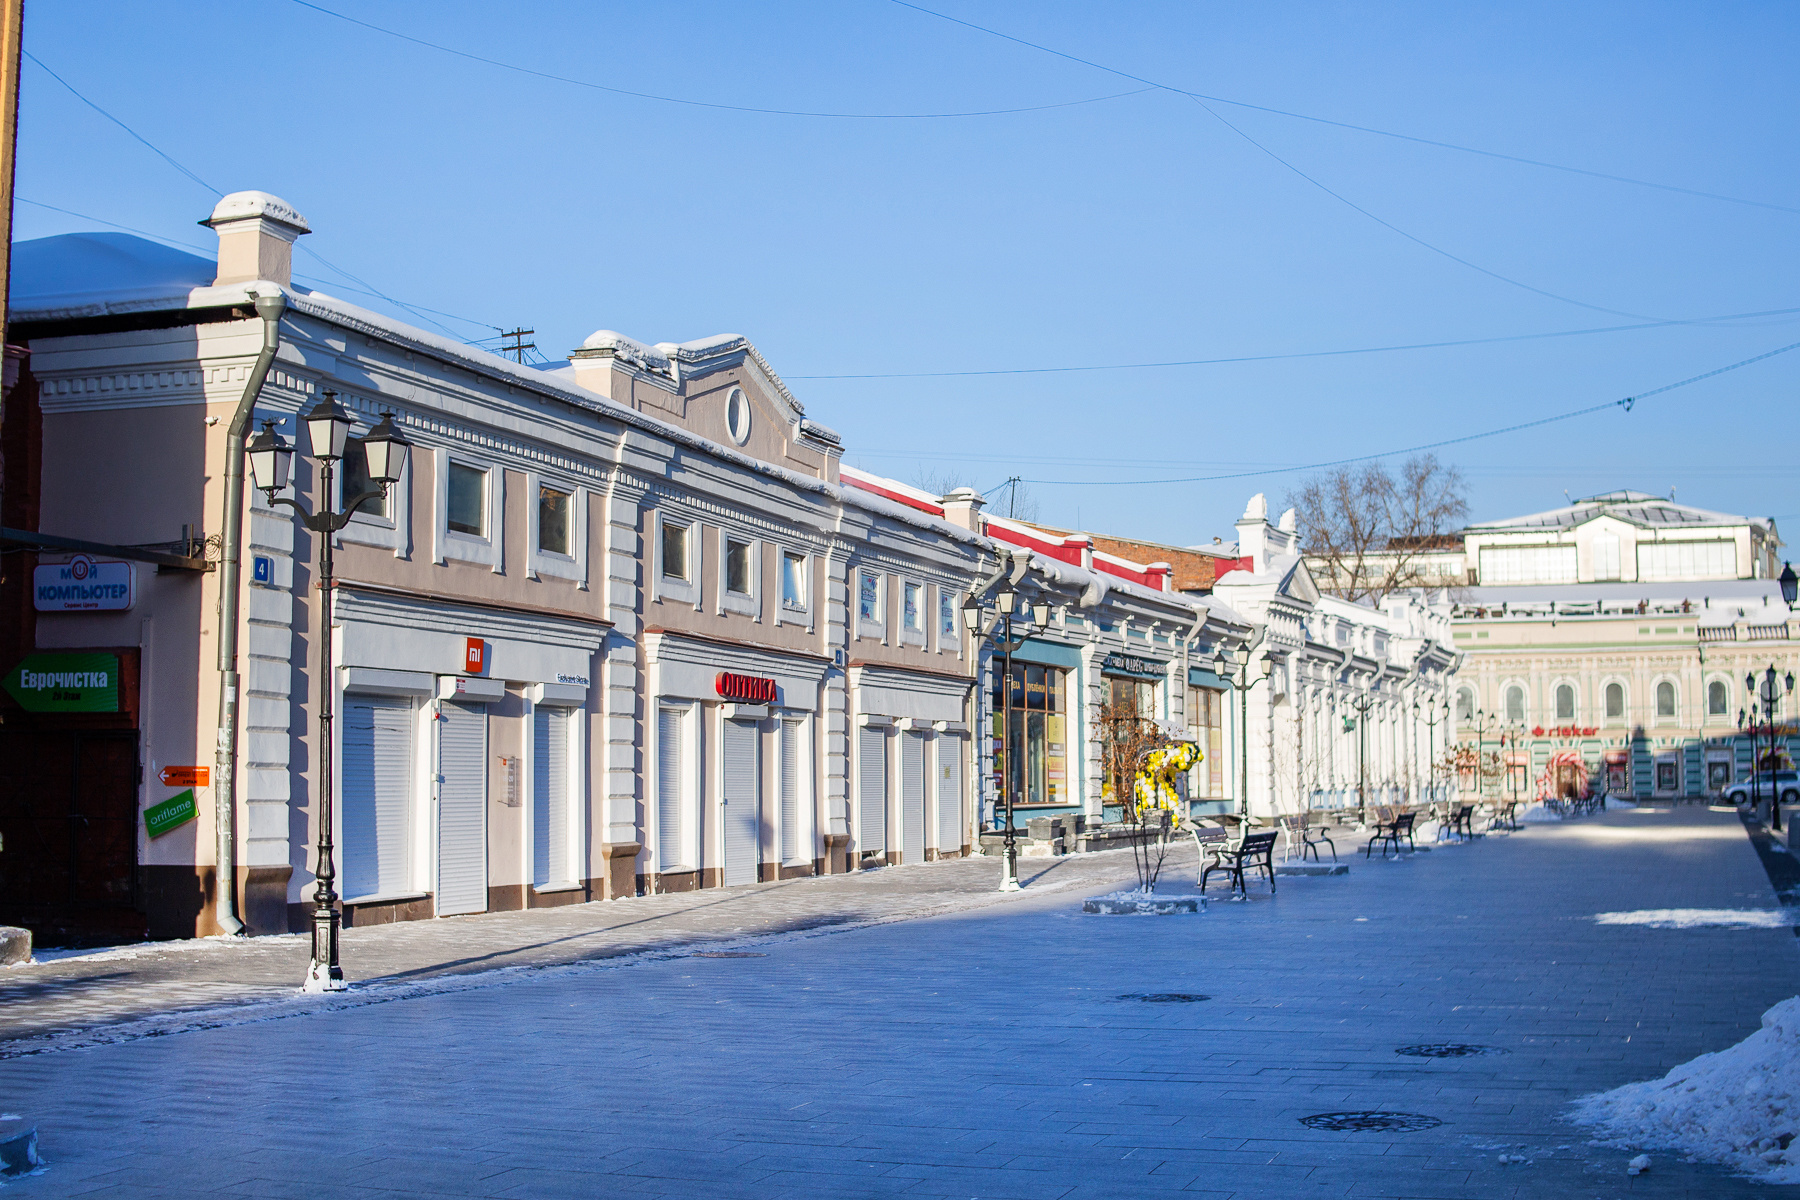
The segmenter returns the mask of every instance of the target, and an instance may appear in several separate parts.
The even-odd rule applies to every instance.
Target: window
[[[1611,534],[1601,534],[1594,538],[1591,546],[1594,579],[1598,581],[1615,581],[1620,579],[1620,549],[1618,536]]]
[[[996,667],[996,693],[993,699],[995,716],[1005,718],[1006,739],[996,767],[1006,774],[1015,804],[1064,804],[1073,802],[1068,773],[1067,708],[1065,696],[1066,672],[1059,668],[1014,662],[1009,686]]]
[[[1707,712],[1709,716],[1717,716],[1722,717],[1728,715],[1729,695],[1726,684],[1722,681],[1714,680],[1708,684],[1707,699]]]
[[[1738,577],[1736,545],[1730,541],[1711,541],[1660,543],[1640,543],[1637,548],[1639,580],[1729,579]]]
[[[726,585],[729,592],[747,596],[753,593],[751,545],[747,542],[727,538],[726,543]]]
[[[447,486],[447,525],[451,531],[478,537],[486,536],[486,509],[487,471],[453,462],[449,466]]]
[[[1200,798],[1221,799],[1225,797],[1223,744],[1224,726],[1224,692],[1215,689],[1189,688],[1188,719],[1192,739],[1202,748],[1203,760],[1197,770],[1198,794]]]
[[[924,633],[924,611],[923,585],[909,582],[904,585],[903,600],[903,625],[906,630]]]
[[[1556,688],[1555,699],[1556,719],[1560,722],[1568,722],[1575,720],[1575,690],[1570,684],[1561,684]]]
[[[662,525],[661,548],[661,573],[664,578],[689,581],[688,550],[689,528],[684,525],[666,522]]]
[[[1625,698],[1622,684],[1615,682],[1606,685],[1604,696],[1606,718],[1610,721],[1623,719],[1625,712]]]
[[[860,621],[881,624],[880,599],[880,578],[876,573],[862,570],[859,574],[858,591],[858,613]]]
[[[1678,787],[1678,762],[1673,759],[1658,759],[1655,765],[1655,789],[1661,793],[1674,793]]]
[[[727,402],[727,424],[730,437],[738,445],[744,445],[750,436],[751,428],[751,409],[745,393],[741,389],[733,388],[730,393]]]
[[[1668,681],[1659,682],[1655,690],[1656,704],[1656,715],[1660,718],[1673,718],[1676,714],[1676,696],[1674,684]]]
[[[1473,690],[1469,688],[1462,688],[1456,693],[1455,702],[1455,719],[1460,722],[1473,722],[1475,710],[1475,695]]]
[[[957,615],[958,609],[955,596],[951,593],[940,588],[938,595],[939,623],[940,638],[951,639],[949,644],[953,645],[957,632]]]
[[[1572,583],[1577,581],[1577,548],[1572,546],[1481,548],[1479,556],[1481,583],[1486,585]]]
[[[782,552],[782,603],[784,608],[795,611],[806,611],[808,607],[806,580],[806,559],[804,555],[791,552]]]
[[[570,493],[540,485],[538,497],[538,550],[565,555],[571,554],[570,519],[571,498]]]
[[[1505,720],[1509,723],[1519,723],[1525,720],[1525,696],[1524,689],[1517,685],[1512,685],[1506,689],[1504,696]]]
[[[377,489],[368,476],[366,454],[361,440],[352,439],[348,443],[341,465],[341,504],[347,504],[365,491]],[[357,511],[357,515],[384,518],[390,517],[390,497],[385,493],[364,503]]]

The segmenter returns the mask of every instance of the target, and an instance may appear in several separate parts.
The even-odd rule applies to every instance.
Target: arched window
[[[1460,722],[1466,722],[1473,721],[1475,709],[1475,694],[1472,688],[1466,687],[1458,690],[1455,701],[1455,719]]]
[[[1605,715],[1610,720],[1623,720],[1625,713],[1625,698],[1623,686],[1619,682],[1608,683],[1605,689]]]
[[[1707,698],[1707,711],[1709,716],[1724,716],[1728,715],[1729,697],[1727,685],[1723,681],[1715,680],[1708,685]]]
[[[1575,717],[1575,690],[1570,684],[1561,684],[1556,688],[1555,695],[1556,719],[1560,721],[1573,721]]]
[[[1656,688],[1656,714],[1658,718],[1666,717],[1673,718],[1676,714],[1676,696],[1674,684],[1669,681],[1661,681]]]
[[[1525,696],[1523,688],[1516,684],[1507,688],[1505,694],[1505,719],[1510,723],[1522,722],[1525,718]]]

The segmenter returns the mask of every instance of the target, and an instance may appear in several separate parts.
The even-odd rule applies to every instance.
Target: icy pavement
[[[240,1005],[234,1023],[168,1013],[168,1035],[0,1061],[0,1104],[37,1122],[48,1173],[13,1186],[32,1196],[744,1196],[1142,1197],[1170,1193],[1252,1197],[1735,1197],[1800,1195],[1652,1150],[1647,1170],[1626,1174],[1642,1147],[1597,1146],[1566,1118],[1574,1098],[1646,1078],[1750,1035],[1764,1010],[1800,991],[1800,960],[1791,928],[1600,924],[1598,914],[1674,910],[1770,911],[1774,894],[1734,815],[1684,810],[1610,815],[1353,867],[1348,877],[1280,878],[1279,889],[1183,918],[1081,915],[1080,900],[1129,880],[1128,856],[1058,863],[1070,883],[1000,899],[934,882],[993,863],[912,868],[845,881],[833,904],[764,917],[751,889],[650,900],[637,912],[678,925],[681,900],[710,920],[655,944],[629,926],[534,927],[529,945],[495,931],[456,958],[362,942],[350,961],[393,966],[354,1006],[283,999]],[[239,960],[229,948],[184,951],[213,970]],[[561,936],[598,939],[579,954],[542,958]],[[155,955],[114,961],[119,972],[151,970]],[[469,973],[464,959],[522,969]],[[772,905],[805,892],[762,886]]]

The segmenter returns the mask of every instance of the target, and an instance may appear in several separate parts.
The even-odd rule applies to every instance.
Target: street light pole
[[[1764,721],[1768,725],[1770,745],[1771,831],[1781,833],[1779,781],[1773,776],[1777,764],[1776,717],[1783,694],[1776,666],[1772,662],[1766,669],[1760,684],[1754,671],[1746,676],[1746,687],[1757,700],[1751,704],[1752,794],[1751,799],[1753,813],[1760,805],[1760,792],[1763,773],[1757,754],[1756,714],[1759,701]],[[1796,676],[1790,671],[1785,674],[1785,692],[1792,694]],[[1783,578],[1783,593],[1789,591],[1788,569]]]
[[[1358,774],[1359,824],[1366,824],[1366,737],[1367,715],[1375,705],[1371,697],[1363,695],[1350,702],[1350,706],[1358,715],[1354,717],[1345,716],[1344,720],[1346,731],[1356,731],[1358,739]]]
[[[305,416],[314,459],[319,463],[319,492],[314,512],[310,512],[298,501],[274,494],[289,483],[293,451],[274,430],[275,422],[267,422],[248,448],[253,477],[271,505],[282,504],[295,510],[303,527],[314,533],[319,542],[320,654],[316,686],[319,693],[319,826],[311,953],[304,991],[333,992],[347,989],[339,957],[340,918],[335,890],[334,803],[334,687],[332,679],[332,603],[334,584],[333,537],[364,504],[384,496],[403,471],[410,446],[386,412],[362,443],[370,486],[335,511],[331,505],[336,463],[344,457],[352,424],[352,416],[336,403],[336,393],[326,389],[320,402]]]
[[[1013,617],[1018,601],[1017,590],[1007,583],[994,595],[999,616],[986,632],[981,629],[982,601],[972,594],[962,606],[965,622],[977,642],[986,640],[1001,654],[1001,679],[999,689],[1001,736],[1000,807],[1004,810],[1003,842],[1003,871],[998,890],[1005,893],[1019,890],[1016,837],[1014,818],[1014,789],[1011,781],[1016,759],[1021,761],[1025,755],[1014,755],[1010,736],[1011,722],[1012,654],[1023,645],[1025,637],[1013,637]],[[1032,605],[1033,626],[1040,633],[1049,624],[1050,604],[1040,600]]]

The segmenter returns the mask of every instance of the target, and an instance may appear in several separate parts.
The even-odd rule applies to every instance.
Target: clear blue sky
[[[290,200],[314,225],[304,245],[393,298],[465,317],[436,318],[464,339],[521,324],[557,359],[599,327],[655,342],[738,331],[754,341],[817,419],[844,433],[850,462],[904,479],[952,471],[969,482],[1157,479],[1287,467],[1476,433],[1614,400],[1800,340],[1800,314],[1481,346],[1173,368],[936,378],[830,379],[817,376],[1078,366],[1284,354],[1552,332],[1800,307],[1800,214],[1501,161],[1157,90],[1084,104],[1146,85],[884,0],[795,5],[320,2],[392,30],[539,71],[632,91],[752,108],[865,113],[938,113],[1066,105],[1004,116],[876,120],[767,115],[636,98],[506,70],[395,39],[285,0],[55,4],[32,0],[26,49],[217,190],[264,188]],[[1185,91],[1799,210],[1800,11],[1788,4],[1044,4],[927,0],[925,7]],[[1467,473],[1476,518],[1511,516],[1599,490],[1632,486],[1716,509],[1774,516],[1800,541],[1800,499],[1793,473],[1799,351],[1637,405],[1440,451]],[[18,183],[20,196],[207,249],[212,196],[26,63]],[[1033,485],[1044,519],[1187,544],[1225,535],[1252,491],[1279,497],[1300,475],[1150,486]],[[1276,161],[1272,153],[1380,219],[1461,259],[1562,300],[1484,275],[1385,228]],[[99,226],[21,202],[19,239]],[[307,284],[393,313],[314,258],[299,256]]]

